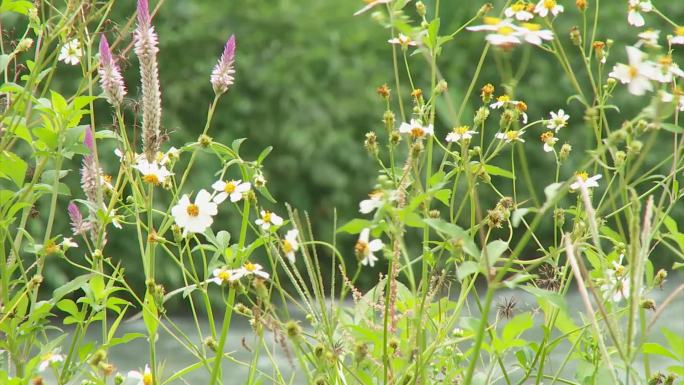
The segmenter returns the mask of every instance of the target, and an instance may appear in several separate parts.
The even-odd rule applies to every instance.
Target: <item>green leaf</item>
[[[508,243],[502,240],[496,240],[489,243],[486,247],[487,257],[491,264],[495,264],[497,260],[508,248]],[[483,257],[484,259],[484,254]]]
[[[273,146],[268,146],[261,152],[257,158],[256,164],[261,164],[265,158],[269,155],[273,148]]]
[[[502,332],[502,339],[506,341],[508,340],[512,340],[516,338],[525,331],[531,328],[534,324],[534,322],[531,313],[527,312],[517,315],[508,321],[505,326]]]
[[[10,179],[17,187],[21,187],[23,184],[26,171],[28,167],[26,162],[14,153],[7,151],[0,153],[0,177],[3,178]]]
[[[662,129],[676,134],[683,133],[684,133],[684,128],[680,126],[674,124],[668,123],[661,123],[660,125]]]
[[[466,261],[458,265],[457,270],[457,278],[460,282],[465,278],[473,274],[477,273],[481,271],[479,263],[472,261]]]
[[[662,328],[661,332],[667,340],[669,347],[673,349],[673,353],[679,357],[681,361],[684,361],[684,337],[675,333],[670,330],[666,328]]]
[[[0,6],[0,13],[7,12],[13,12],[18,13],[23,15],[27,15],[30,9],[35,8],[32,2],[24,0],[3,0]]]
[[[476,245],[467,232],[457,225],[450,223],[438,218],[427,218],[422,220],[431,227],[439,232],[448,236],[453,240],[459,240],[463,241],[463,250],[468,254],[474,257],[478,257],[480,253]]]
[[[676,354],[673,353],[661,345],[653,342],[643,344],[642,350],[644,354],[655,355],[671,358],[675,360],[679,359]]]
[[[357,218],[350,221],[338,228],[337,232],[345,232],[351,234],[357,234],[361,232],[365,228],[372,227],[372,222],[368,220],[362,219]]]
[[[558,293],[551,291],[530,286],[522,286],[523,289],[536,297],[537,301],[542,305],[548,304],[564,311],[568,308],[564,298]]]
[[[148,335],[152,336],[156,335],[158,326],[158,315],[157,308],[152,296],[149,292],[145,295],[143,311],[142,314],[144,323],[148,332]]]
[[[484,168],[487,173],[491,175],[500,176],[511,179],[515,179],[515,177],[513,173],[509,171],[499,167],[491,165],[485,164]]]
[[[450,202],[449,203],[449,199],[451,195],[451,190],[447,189],[442,189],[440,190],[439,190],[434,193],[434,197],[441,202],[446,206],[449,206]]]
[[[0,74],[4,73],[5,70],[10,58],[10,55],[5,54],[1,54],[3,55],[0,55]]]
[[[549,202],[555,199],[556,195],[560,192],[562,185],[564,184],[559,182],[560,183],[553,183],[549,185],[544,188],[545,198],[546,196],[546,202]]]
[[[80,288],[89,281],[93,273],[79,276],[73,279],[64,285],[61,286],[54,290],[52,296],[52,302],[56,303],[62,298],[68,294],[75,291]]]

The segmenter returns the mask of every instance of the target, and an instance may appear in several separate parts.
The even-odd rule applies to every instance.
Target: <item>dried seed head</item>
[[[390,97],[390,93],[391,91],[387,84],[384,84],[376,88],[376,93],[380,96],[385,99],[387,99]]]

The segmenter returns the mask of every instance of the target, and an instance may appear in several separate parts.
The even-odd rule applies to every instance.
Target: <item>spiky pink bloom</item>
[[[81,186],[86,196],[88,201],[97,204],[99,200],[100,176],[102,173],[97,164],[97,161],[95,156],[94,139],[92,129],[89,125],[85,131],[85,135],[83,143],[90,150],[89,154],[84,156],[81,169]]]
[[[211,75],[210,81],[217,96],[226,92],[230,86],[234,83],[234,75],[235,73],[234,64],[236,44],[235,35],[231,35],[226,44],[223,53],[214,68]]]
[[[100,56],[100,65],[99,67],[100,83],[106,97],[109,103],[116,107],[120,105],[126,93],[125,85],[118,66],[112,55],[106,36],[102,35],[99,46]]]
[[[83,233],[88,230],[88,227],[84,221],[81,213],[78,207],[74,202],[70,202],[68,206],[68,216],[69,214],[72,230],[74,235],[79,235]]]
[[[151,22],[147,0],[138,0],[137,7],[137,14],[138,24],[134,36],[135,43],[134,50],[139,60],[142,90],[142,138],[143,148],[148,161],[152,161],[161,144],[160,124],[161,118],[161,94],[159,80],[157,59],[158,47],[158,39]]]

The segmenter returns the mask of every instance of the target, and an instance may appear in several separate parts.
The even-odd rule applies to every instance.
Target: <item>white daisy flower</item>
[[[294,264],[295,262],[295,252],[299,249],[298,236],[298,229],[292,229],[287,232],[283,241],[282,242],[282,247],[283,251],[290,262]]]
[[[662,90],[661,99],[662,101],[666,103],[670,103],[675,101],[676,98],[677,109],[680,111],[684,111],[684,96],[679,94],[673,94],[663,91]]]
[[[629,0],[628,7],[628,23],[633,26],[640,27],[645,26],[645,21],[641,13],[642,12],[647,13],[653,11],[653,6],[650,0]]]
[[[207,191],[203,189],[198,192],[194,203],[192,203],[187,195],[183,195],[179,202],[170,210],[173,216],[177,225],[183,229],[183,235],[190,233],[203,233],[213,222],[213,216],[217,214],[217,204],[211,201],[211,194]]]
[[[681,70],[677,63],[673,62],[671,55],[665,55],[660,57],[658,61],[655,65],[655,75],[653,79],[659,82],[664,83],[669,83],[673,81],[675,77],[684,77],[684,71]]]
[[[669,43],[673,45],[684,45],[684,26],[679,26],[675,28],[674,32],[674,36],[668,36]]]
[[[365,12],[378,5],[390,3],[393,0],[363,0],[366,4],[367,5],[357,11],[352,15],[356,16],[359,15]]]
[[[361,231],[358,240],[355,246],[355,251],[357,258],[361,259],[361,264],[365,266],[367,265],[373,267],[375,263],[378,259],[373,253],[382,250],[383,245],[382,240],[376,239],[369,241],[370,229],[366,228]]]
[[[493,45],[500,46],[506,46],[518,44],[521,42],[517,35],[517,27],[508,19],[501,19],[493,17],[484,17],[484,24],[482,25],[466,27],[466,29],[470,31],[484,31],[495,32],[486,36],[486,40]]]
[[[498,109],[504,107],[508,105],[513,105],[517,106],[519,102],[520,101],[512,100],[511,101],[510,96],[506,95],[502,95],[498,97],[496,102],[490,104],[490,108],[494,109]]]
[[[38,369],[39,372],[43,372],[50,366],[54,363],[61,362],[65,359],[64,358],[63,355],[53,352],[48,352],[41,357],[41,360]]]
[[[64,248],[73,248],[78,247],[78,244],[76,242],[75,243],[71,237],[64,237],[63,240],[60,245]]]
[[[635,46],[636,47],[641,47],[642,45],[653,48],[657,48],[661,46],[658,43],[660,32],[661,31],[649,29],[645,31],[638,34],[639,40]]]
[[[628,274],[626,274],[626,270],[622,263],[624,255],[620,254],[618,262],[614,261],[612,263],[614,267],[606,269],[604,283],[600,288],[605,298],[617,303],[618,303],[629,298],[630,290],[630,282]]]
[[[511,130],[504,132],[500,132],[495,135],[495,138],[506,141],[504,143],[520,142],[524,143],[525,141],[526,140],[522,139],[522,135],[524,134],[524,130],[516,131],[518,130]]]
[[[558,4],[556,0],[540,0],[537,4],[534,10],[538,15],[542,17],[546,17],[550,12],[554,16],[556,16],[564,11],[564,7]]]
[[[216,285],[222,285],[234,280],[233,277],[233,271],[225,268],[217,268],[212,271],[213,278],[208,281],[218,284]]]
[[[143,372],[135,371],[129,371],[127,378],[135,380],[135,385],[153,385],[153,377],[149,365],[146,364]]]
[[[530,12],[529,6],[532,5],[522,1],[518,1],[507,8],[504,12],[505,16],[509,18],[514,18],[520,21],[526,21],[531,20],[534,16],[532,12]]]
[[[603,176],[599,174],[589,177],[587,172],[581,172],[575,173],[576,181],[570,185],[570,190],[579,190],[583,186],[587,188],[587,189],[597,187],[599,186],[598,182]]]
[[[519,35],[527,42],[534,45],[539,46],[545,41],[553,40],[554,36],[552,31],[547,29],[542,29],[542,26],[540,24],[530,23],[522,23],[518,30]]]
[[[62,46],[58,59],[59,60],[71,65],[75,65],[79,64],[80,60],[83,55],[83,50],[82,50],[80,41],[77,39],[73,39],[68,42]]]
[[[653,91],[653,86],[650,80],[656,77],[656,70],[655,65],[651,62],[643,61],[644,53],[635,47],[626,46],[629,64],[625,64],[619,63],[615,65],[609,76],[618,80],[623,84],[628,84],[628,91],[634,95],[644,95],[646,91]]]
[[[562,128],[566,127],[568,121],[570,117],[563,109],[559,109],[558,112],[550,112],[551,118],[546,124],[547,128],[554,130],[556,133]]]
[[[243,182],[240,180],[235,180],[227,181],[217,180],[212,186],[213,189],[219,192],[213,199],[215,203],[221,203],[229,197],[231,202],[237,202],[243,198],[244,194],[251,190],[251,184],[248,182]]]
[[[399,132],[404,134],[408,134],[415,139],[421,138],[427,136],[434,134],[434,129],[432,124],[425,126],[423,126],[419,120],[415,119],[411,119],[410,123],[403,122],[399,128]]]
[[[398,37],[393,38],[388,40],[388,43],[396,45],[400,45],[403,47],[413,46],[417,46],[417,42],[416,42],[409,37],[401,33],[399,33]]]
[[[260,215],[261,217],[254,222],[262,228],[262,229],[267,230],[272,226],[279,226],[283,224],[283,219],[274,213],[266,210],[261,210]]]
[[[557,143],[559,139],[555,137],[553,132],[551,131],[547,131],[541,135],[541,140],[544,144],[543,143],[543,148],[545,152],[552,152],[553,150],[553,146]]]
[[[446,142],[458,142],[462,140],[470,140],[473,134],[474,135],[478,133],[475,131],[469,130],[469,126],[460,126],[454,128],[446,137]]]
[[[149,163],[145,157],[139,157],[136,164],[132,166],[139,171],[142,175],[143,181],[150,183],[154,185],[158,185],[164,183],[169,176],[174,174],[167,170],[165,166],[159,164],[155,161]]]
[[[269,273],[265,272],[260,264],[254,264],[248,261],[244,266],[234,271],[231,280],[237,280],[245,276],[255,275],[256,276],[265,279],[269,279]]]
[[[359,204],[359,212],[363,214],[368,214],[377,209],[383,206],[383,192],[378,190],[379,191],[374,191],[368,194],[370,199],[362,200]]]

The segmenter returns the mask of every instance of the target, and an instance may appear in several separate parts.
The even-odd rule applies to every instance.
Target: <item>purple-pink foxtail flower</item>
[[[216,95],[220,95],[226,92],[230,86],[234,83],[234,76],[235,72],[234,65],[235,53],[236,45],[235,36],[231,35],[226,44],[223,52],[220,58],[214,68],[211,75],[210,81],[214,90]]]
[[[126,93],[125,85],[118,66],[112,55],[109,44],[105,36],[102,35],[99,46],[100,58],[99,72],[100,78],[100,83],[106,98],[112,106],[117,107],[121,104]]]
[[[137,16],[138,24],[134,36],[135,43],[134,50],[139,60],[142,90],[142,137],[143,149],[147,159],[151,162],[158,151],[161,143],[160,123],[161,119],[161,94],[159,80],[157,59],[158,47],[158,39],[151,22],[147,0],[138,0],[137,7]]]
[[[71,224],[71,227],[74,235],[80,235],[86,232],[90,227],[84,222],[83,217],[78,207],[74,202],[70,202],[67,209]]]
[[[84,156],[81,169],[81,186],[85,194],[88,201],[97,204],[99,200],[99,193],[101,169],[99,169],[95,155],[94,139],[92,129],[89,125],[85,130],[84,145],[89,149],[90,153]]]

